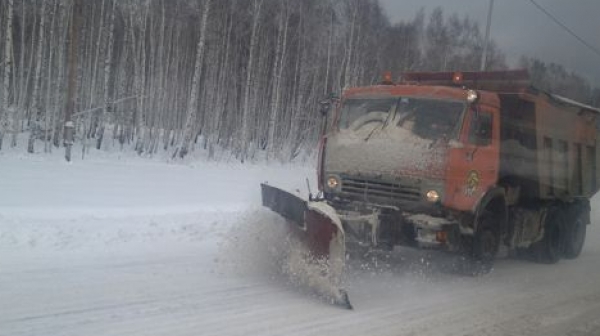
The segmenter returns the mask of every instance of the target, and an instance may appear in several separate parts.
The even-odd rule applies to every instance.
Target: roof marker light
[[[453,75],[452,80],[454,84],[462,84],[463,80],[463,73],[461,72],[454,72]]]
[[[382,83],[384,85],[392,85],[394,84],[392,79],[392,75],[391,71],[386,71],[385,73],[384,71]]]

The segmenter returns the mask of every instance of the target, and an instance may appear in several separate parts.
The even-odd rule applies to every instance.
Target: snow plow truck
[[[410,73],[403,75],[401,83],[392,83],[391,74],[386,74],[381,85],[346,89],[340,99],[332,98],[322,102],[323,123],[318,162],[319,193],[306,200],[267,184],[262,185],[263,204],[285,218],[289,228],[311,253],[313,258],[333,263],[333,277],[341,274],[348,249],[374,249],[391,250],[397,245],[462,253],[468,259],[490,265],[503,244],[510,251],[524,252],[538,262],[555,264],[560,258],[573,259],[581,253],[590,219],[590,199],[598,190],[598,150],[597,123],[600,109],[533,88],[526,70],[476,72]],[[347,300],[347,295],[340,294],[340,301]]]

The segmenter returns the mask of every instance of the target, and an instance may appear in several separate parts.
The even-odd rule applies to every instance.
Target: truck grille
[[[402,183],[377,180],[364,178],[348,177],[342,177],[342,192],[345,193],[360,197],[360,199],[367,201],[379,201],[383,199],[394,201],[406,201],[417,202],[421,200],[420,187],[410,186]]]

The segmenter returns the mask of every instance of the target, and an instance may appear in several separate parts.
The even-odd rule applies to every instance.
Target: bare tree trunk
[[[49,140],[50,132],[52,97],[52,92],[51,88],[54,81],[52,72],[53,66],[54,54],[52,49],[55,37],[55,26],[57,5],[56,3],[52,3],[51,15],[52,19],[50,24],[49,45],[49,51],[46,81],[46,98],[44,106],[44,152],[48,153],[51,149]]]
[[[11,106],[9,93],[10,81],[12,66],[12,50],[13,44],[12,40],[13,18],[13,0],[8,0],[7,5],[7,16],[5,36],[4,61],[4,73],[3,84],[2,101],[0,101],[0,151],[2,148],[4,134],[9,124],[8,119],[13,116],[9,116],[10,106]]]
[[[75,109],[76,99],[77,69],[77,65],[78,37],[77,30],[79,27],[79,21],[81,14],[81,7],[80,0],[74,0],[71,18],[71,23],[69,37],[70,42],[69,59],[69,67],[68,72],[69,79],[67,91],[67,107],[65,115],[64,131],[65,157],[67,162],[71,162],[71,151],[74,140],[74,124],[72,118]]]
[[[98,124],[96,136],[96,142],[97,140],[96,148],[100,150],[104,136],[105,126],[105,118],[110,101],[109,88],[111,72],[112,62],[114,34],[115,8],[116,0],[113,0],[112,2],[108,35],[107,49],[106,54],[104,68],[104,86],[103,90],[104,92],[103,107],[101,110],[98,120]]]
[[[344,79],[344,87],[348,87],[352,86],[351,78],[352,72],[353,53],[354,45],[354,39],[356,20],[358,12],[358,5],[357,1],[352,1],[354,2],[353,6],[354,6],[352,14],[350,35],[348,45],[346,52],[347,57],[346,58],[346,63]]]
[[[181,29],[179,24],[174,24],[169,35],[169,45],[168,66],[166,69],[166,79],[164,79],[170,83],[168,84],[169,90],[166,94],[167,103],[165,107],[171,111],[175,111],[177,107],[177,103],[176,99],[178,71],[179,47],[179,42],[178,44]],[[167,151],[173,138],[177,126],[176,123],[176,113],[171,113],[164,117],[166,117],[169,124],[168,132],[164,138],[164,150]],[[180,10],[178,6],[177,11]]]
[[[144,141],[146,137],[146,115],[145,106],[146,69],[146,36],[147,30],[148,4],[146,4],[142,14],[140,34],[138,41],[135,40],[133,22],[133,16],[131,20],[132,22],[131,31],[133,44],[137,45],[135,66],[136,70],[135,80],[136,92],[138,97],[136,110],[137,114],[136,127],[136,152],[141,155],[145,150],[144,145]]]
[[[242,134],[239,145],[241,153],[241,161],[244,162],[246,160],[250,138],[251,113],[252,113],[250,104],[251,102],[251,90],[255,57],[255,50],[258,44],[259,37],[258,33],[261,11],[263,0],[253,0],[253,9],[252,28],[249,52],[248,61],[246,69],[246,79],[244,87],[244,100],[242,108],[243,109],[242,118]]]
[[[13,128],[13,132],[11,142],[11,147],[16,147],[17,143],[17,135],[20,130],[19,120],[25,116],[26,104],[24,103],[27,95],[25,73],[25,54],[24,50],[26,47],[26,29],[21,29],[20,47],[21,51],[20,50],[19,73],[19,83],[18,96],[13,97],[14,101],[17,106],[17,111],[14,116],[12,128]],[[23,27],[27,26],[26,4],[26,0],[21,0],[21,23]],[[16,83],[14,85],[16,88]]]
[[[206,35],[206,25],[211,4],[211,0],[206,0],[204,6],[201,23],[200,31],[197,46],[195,66],[188,106],[186,121],[184,128],[184,133],[182,142],[178,152],[179,157],[182,158],[188,154],[190,144],[193,136],[194,126],[196,118],[198,95],[203,63]]]
[[[39,127],[38,120],[39,122],[39,112],[40,108],[39,103],[39,96],[41,81],[43,46],[45,31],[45,22],[46,14],[45,16],[46,0],[41,0],[42,3],[41,8],[41,16],[39,30],[39,34],[37,46],[36,61],[34,80],[34,86],[32,96],[32,120],[30,124],[30,135],[28,143],[28,153],[34,153],[34,144],[37,131]]]
[[[130,47],[129,21],[126,16],[124,17],[123,24],[123,41],[121,55],[119,62],[120,67],[116,70],[117,80],[115,86],[117,90],[116,96],[118,97],[127,92],[128,86],[128,71],[127,73]],[[118,139],[122,149],[126,141],[130,138],[129,134],[131,130],[132,126],[133,117],[129,118],[126,118],[127,114],[131,116],[134,114],[130,111],[126,111],[125,108],[113,111],[117,114],[117,123],[119,126],[119,132]]]
[[[65,49],[66,39],[68,32],[68,25],[64,24],[70,21],[70,16],[67,12],[67,7],[65,3],[66,1],[59,0],[59,24],[58,61],[58,69],[57,84],[55,88],[55,98],[53,110],[53,120],[52,124],[54,128],[53,135],[53,145],[58,148],[60,145],[61,128],[58,123],[63,117],[65,105],[64,100],[64,93],[65,63]]]
[[[147,49],[148,53],[147,70],[148,68],[147,77],[147,87],[148,97],[145,109],[147,133],[145,134],[143,146],[147,154],[152,154],[152,139],[154,139],[156,134],[155,122],[157,99],[155,88],[156,88],[156,78],[157,78],[155,66],[157,62],[156,49],[155,15],[150,12],[149,17],[148,29],[150,33],[147,35],[149,45]]]
[[[286,0],[281,1],[282,6],[281,10],[276,48],[276,55],[273,67],[272,74],[271,111],[269,119],[269,132],[267,142],[267,161],[270,157],[275,155],[276,132],[279,106],[281,87],[281,81],[283,68],[283,64],[285,57],[285,52],[287,45],[287,37],[289,14],[288,4]]]
[[[169,55],[170,49],[166,47],[166,36],[171,34],[173,30],[173,25],[167,25],[166,22],[165,3],[161,0],[161,17],[159,29],[160,31],[159,41],[157,49],[158,59],[158,63],[156,67],[156,71],[159,77],[155,82],[155,93],[158,98],[158,101],[156,105],[156,126],[159,131],[157,136],[154,140],[153,149],[153,153],[157,153],[159,141],[167,136],[168,132],[168,127],[166,120],[166,116],[164,113],[167,107],[169,90],[167,88],[167,80],[169,65]]]
[[[224,129],[227,125],[224,114],[226,111],[230,96],[229,95],[230,89],[227,84],[227,80],[229,76],[230,67],[231,51],[232,47],[231,42],[233,28],[235,20],[234,11],[236,2],[232,1],[231,6],[226,16],[224,27],[225,33],[225,37],[222,42],[222,47],[224,55],[220,63],[220,67],[218,73],[215,114],[212,120],[212,132],[211,139],[209,143],[209,159],[213,159],[215,155],[215,146],[223,144],[221,142],[222,136],[226,131]]]
[[[104,13],[106,0],[102,0],[100,9],[97,37],[94,34],[94,23],[95,21],[92,16],[90,27],[90,36],[94,36],[90,42],[90,51],[94,50],[94,45],[95,43],[95,54],[91,62],[90,74],[91,79],[89,83],[89,94],[88,109],[96,108],[96,101],[97,91],[96,93],[97,78],[99,71],[100,56],[104,30]],[[86,140],[96,134],[95,133],[96,127],[98,124],[99,112],[89,114],[90,124],[88,130],[86,133]],[[93,40],[96,42],[92,44]]]
[[[324,90],[324,94],[328,94],[331,90],[329,87],[329,80],[330,68],[331,60],[332,46],[334,31],[334,12],[332,8],[331,13],[331,22],[329,36],[328,40],[327,59]]]
[[[31,97],[27,95],[29,94],[30,83],[32,79],[32,75],[29,70],[26,78],[23,92],[25,93],[20,97],[19,105],[24,112],[25,117],[20,126],[20,131],[23,131],[25,128],[25,124],[29,125],[31,122]],[[30,48],[28,64],[28,69],[33,69],[35,62],[35,53],[34,53],[36,41],[34,37],[35,33],[35,28],[37,25],[38,19],[38,15],[33,15],[33,22],[30,41]]]

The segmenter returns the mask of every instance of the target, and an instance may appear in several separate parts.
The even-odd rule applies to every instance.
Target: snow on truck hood
[[[382,129],[378,128],[362,128],[356,131],[344,130],[333,134],[328,137],[324,167],[327,172],[355,175],[359,174],[372,175],[397,175],[419,177],[443,177],[447,153],[447,147],[444,142],[424,139],[403,128],[395,127],[386,127]]]

